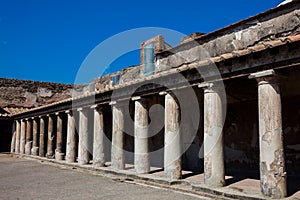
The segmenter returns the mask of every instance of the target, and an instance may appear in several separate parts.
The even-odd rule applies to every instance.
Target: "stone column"
[[[30,155],[31,154],[32,138],[32,123],[31,119],[27,119],[26,122],[27,120],[26,125],[26,137],[25,152],[26,155]]]
[[[104,136],[105,138],[104,129],[103,112],[102,108],[101,108],[96,105],[91,107],[93,110],[94,108],[94,134],[93,157],[93,165],[96,167],[101,167],[105,165],[104,146]]]
[[[88,141],[88,110],[84,109],[85,108],[80,108],[79,110],[78,108],[79,114],[79,135],[78,154],[78,163],[82,165],[90,163],[89,162],[89,158]]]
[[[224,109],[222,103],[222,97],[221,88],[211,83],[208,84],[200,84],[199,87],[204,89],[204,181],[206,185],[213,187],[221,187],[225,185],[224,155],[223,144],[223,134],[224,114]]]
[[[20,152],[21,154],[25,154],[25,150],[26,136],[26,123],[24,119],[22,119],[21,122],[21,132],[20,147]]]
[[[12,130],[12,134],[11,147],[11,151],[9,152],[14,153],[15,153],[16,139],[16,121],[13,122]]]
[[[48,119],[48,131],[47,148],[47,152],[46,157],[50,159],[53,159],[54,158],[53,145],[54,134],[53,125],[53,119],[51,115],[47,115]]]
[[[281,98],[280,91],[274,70],[268,70],[249,75],[249,78],[255,78],[258,83],[258,93],[259,115],[259,131],[260,153],[260,184],[262,193],[266,196],[274,198],[284,198],[287,194],[286,177],[285,164],[285,160],[282,131],[282,123]]]
[[[62,153],[62,144],[63,140],[62,125],[62,116],[59,112],[55,113],[57,117],[57,128],[56,141],[55,158],[57,160],[63,160],[64,157],[64,153]]]
[[[76,158],[76,145],[75,128],[75,120],[73,115],[73,111],[69,110],[71,111],[66,111],[66,112],[68,116],[67,136],[66,154],[66,162],[71,163],[75,162]]]
[[[39,151],[38,142],[38,127],[37,120],[36,118],[32,118],[33,124],[33,139],[31,152],[33,154],[31,155],[38,156]]]
[[[40,118],[40,127],[39,132],[40,130],[39,145],[39,155],[40,157],[44,157],[45,155],[45,142],[44,144],[45,138],[45,120],[43,116],[38,117]]]
[[[165,121],[164,119],[165,127],[165,135],[164,158],[164,172],[166,177],[170,179],[180,179],[182,175],[181,161],[181,157],[182,151],[181,147],[180,124],[180,108],[178,103],[175,98],[169,93],[163,92],[159,95],[165,95]]]
[[[134,126],[134,132],[135,136],[134,145],[134,161],[135,171],[138,173],[149,173],[150,171],[149,149],[148,142],[148,107],[147,103],[145,99],[141,99],[141,97],[135,97],[131,99],[136,102],[135,103],[135,107]]]
[[[15,151],[16,153],[20,153],[20,143],[21,131],[21,127],[20,122],[19,120],[15,120],[16,124],[16,136]]]
[[[123,134],[124,126],[124,120],[123,105],[119,104],[116,104],[118,103],[114,101],[109,104],[112,106],[113,123],[112,132],[112,143],[111,156],[112,168],[117,170],[121,170],[125,169],[125,154],[123,150],[124,144],[124,132]]]

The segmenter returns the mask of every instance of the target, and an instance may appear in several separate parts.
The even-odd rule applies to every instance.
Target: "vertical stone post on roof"
[[[26,155],[30,155],[31,154],[32,138],[32,123],[31,119],[27,118],[29,119],[26,119],[26,137],[25,152]]]
[[[274,70],[267,70],[260,72],[254,73],[249,76],[249,78],[255,78],[258,83],[258,99],[259,121],[259,131],[260,153],[260,184],[262,193],[266,196],[274,198],[282,198],[286,197],[287,193],[286,178],[284,149],[283,142],[282,119],[282,110],[280,89],[277,77]]]
[[[93,156],[93,166],[96,167],[103,167],[105,164],[104,145],[104,139],[105,135],[104,132],[104,128],[103,109],[100,107],[96,105],[95,105],[90,108],[94,109],[94,134]]]
[[[40,122],[40,127],[39,132],[40,130],[39,134],[40,132],[39,136],[40,134],[39,139],[39,155],[40,157],[44,157],[45,155],[45,120],[43,116],[39,116]]]
[[[33,131],[32,129],[33,136],[33,140],[32,145],[31,154],[35,156],[38,156],[39,151],[38,142],[38,126],[37,119],[33,117],[32,119],[33,125]]]
[[[164,158],[164,172],[166,177],[170,179],[180,179],[182,176],[182,169],[181,162],[182,148],[180,130],[180,107],[178,102],[175,96],[168,92],[161,92],[160,95],[165,95],[165,117],[164,121],[165,125],[165,135]]]
[[[53,143],[54,137],[53,120],[53,116],[51,115],[47,115],[48,119],[48,131],[47,146],[47,150],[46,157],[50,159],[53,159],[54,158]]]
[[[133,97],[132,100],[135,101],[135,105],[134,126],[134,161],[135,171],[142,174],[145,173],[149,173],[150,171],[149,149],[148,138],[149,137],[148,132],[148,107],[146,99],[139,97]]]
[[[112,143],[111,156],[112,168],[116,170],[121,170],[125,169],[125,154],[123,149],[124,145],[124,131],[123,133],[124,127],[124,105],[119,102],[113,101],[109,103],[112,107],[113,122],[112,133]]]
[[[20,143],[21,133],[21,129],[20,120],[15,120],[16,126],[16,138],[15,149],[15,153],[20,153]]]
[[[222,99],[221,88],[214,83],[210,83],[206,84],[199,84],[199,88],[204,88],[204,181],[207,186],[216,187],[221,187],[225,185],[225,178],[224,159],[223,134],[224,114],[224,109],[222,103]]]
[[[62,113],[61,113],[58,112],[54,114],[57,116],[57,123],[56,140],[56,144],[55,155],[55,159],[59,161],[59,160],[63,160],[64,156],[64,153],[62,152],[63,138],[63,134],[62,130],[63,132],[62,121]]]
[[[78,109],[79,113],[79,135],[78,154],[78,163],[82,165],[87,164],[88,164],[90,159],[89,159],[88,140],[88,110],[85,108],[80,108]]]
[[[71,163],[75,162],[76,158],[76,137],[75,133],[76,133],[75,123],[75,119],[73,114],[74,114],[72,110],[67,110],[66,113],[68,117],[67,136],[66,153],[66,162]]]

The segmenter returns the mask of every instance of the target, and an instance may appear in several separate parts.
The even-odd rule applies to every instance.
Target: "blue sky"
[[[159,1],[155,0],[149,1],[128,1],[64,0],[0,0],[0,77],[67,83],[74,83],[78,70],[87,56],[98,44],[123,31],[144,27],[160,27],[178,31],[186,35],[196,32],[210,32],[272,8],[279,4],[282,0],[259,1],[247,0],[217,1]],[[131,65],[139,64],[139,55],[138,50],[122,56],[111,64],[109,72]],[[119,45],[111,45],[106,51],[114,51]],[[96,67],[102,66],[100,58]],[[167,42],[169,35],[164,35]],[[97,72],[93,77],[98,76]]]

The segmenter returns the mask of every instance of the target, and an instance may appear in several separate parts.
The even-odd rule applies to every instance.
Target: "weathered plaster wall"
[[[300,5],[296,4],[287,9],[275,12],[273,14],[258,18],[257,17],[249,21],[236,25],[231,25],[232,28],[229,28],[225,30],[221,30],[211,34],[201,36],[193,41],[184,43],[170,50],[170,52],[166,52],[160,55],[156,65],[156,72],[160,72],[171,68],[180,66],[180,65],[206,59],[246,48],[264,41],[272,40],[279,37],[291,35],[295,35],[300,32]]]

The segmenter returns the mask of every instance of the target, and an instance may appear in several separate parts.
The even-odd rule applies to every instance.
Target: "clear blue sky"
[[[159,1],[155,0],[149,1],[131,1],[71,0],[0,0],[0,77],[67,83],[73,83],[77,72],[87,55],[100,43],[110,37],[123,31],[143,27],[160,27],[175,30],[188,35],[194,32],[210,32],[272,8],[279,4],[282,0],[256,1],[251,0],[207,1]],[[138,64],[140,59],[137,51],[112,64],[112,71],[122,67]],[[107,49],[107,51],[114,51],[115,46]]]

